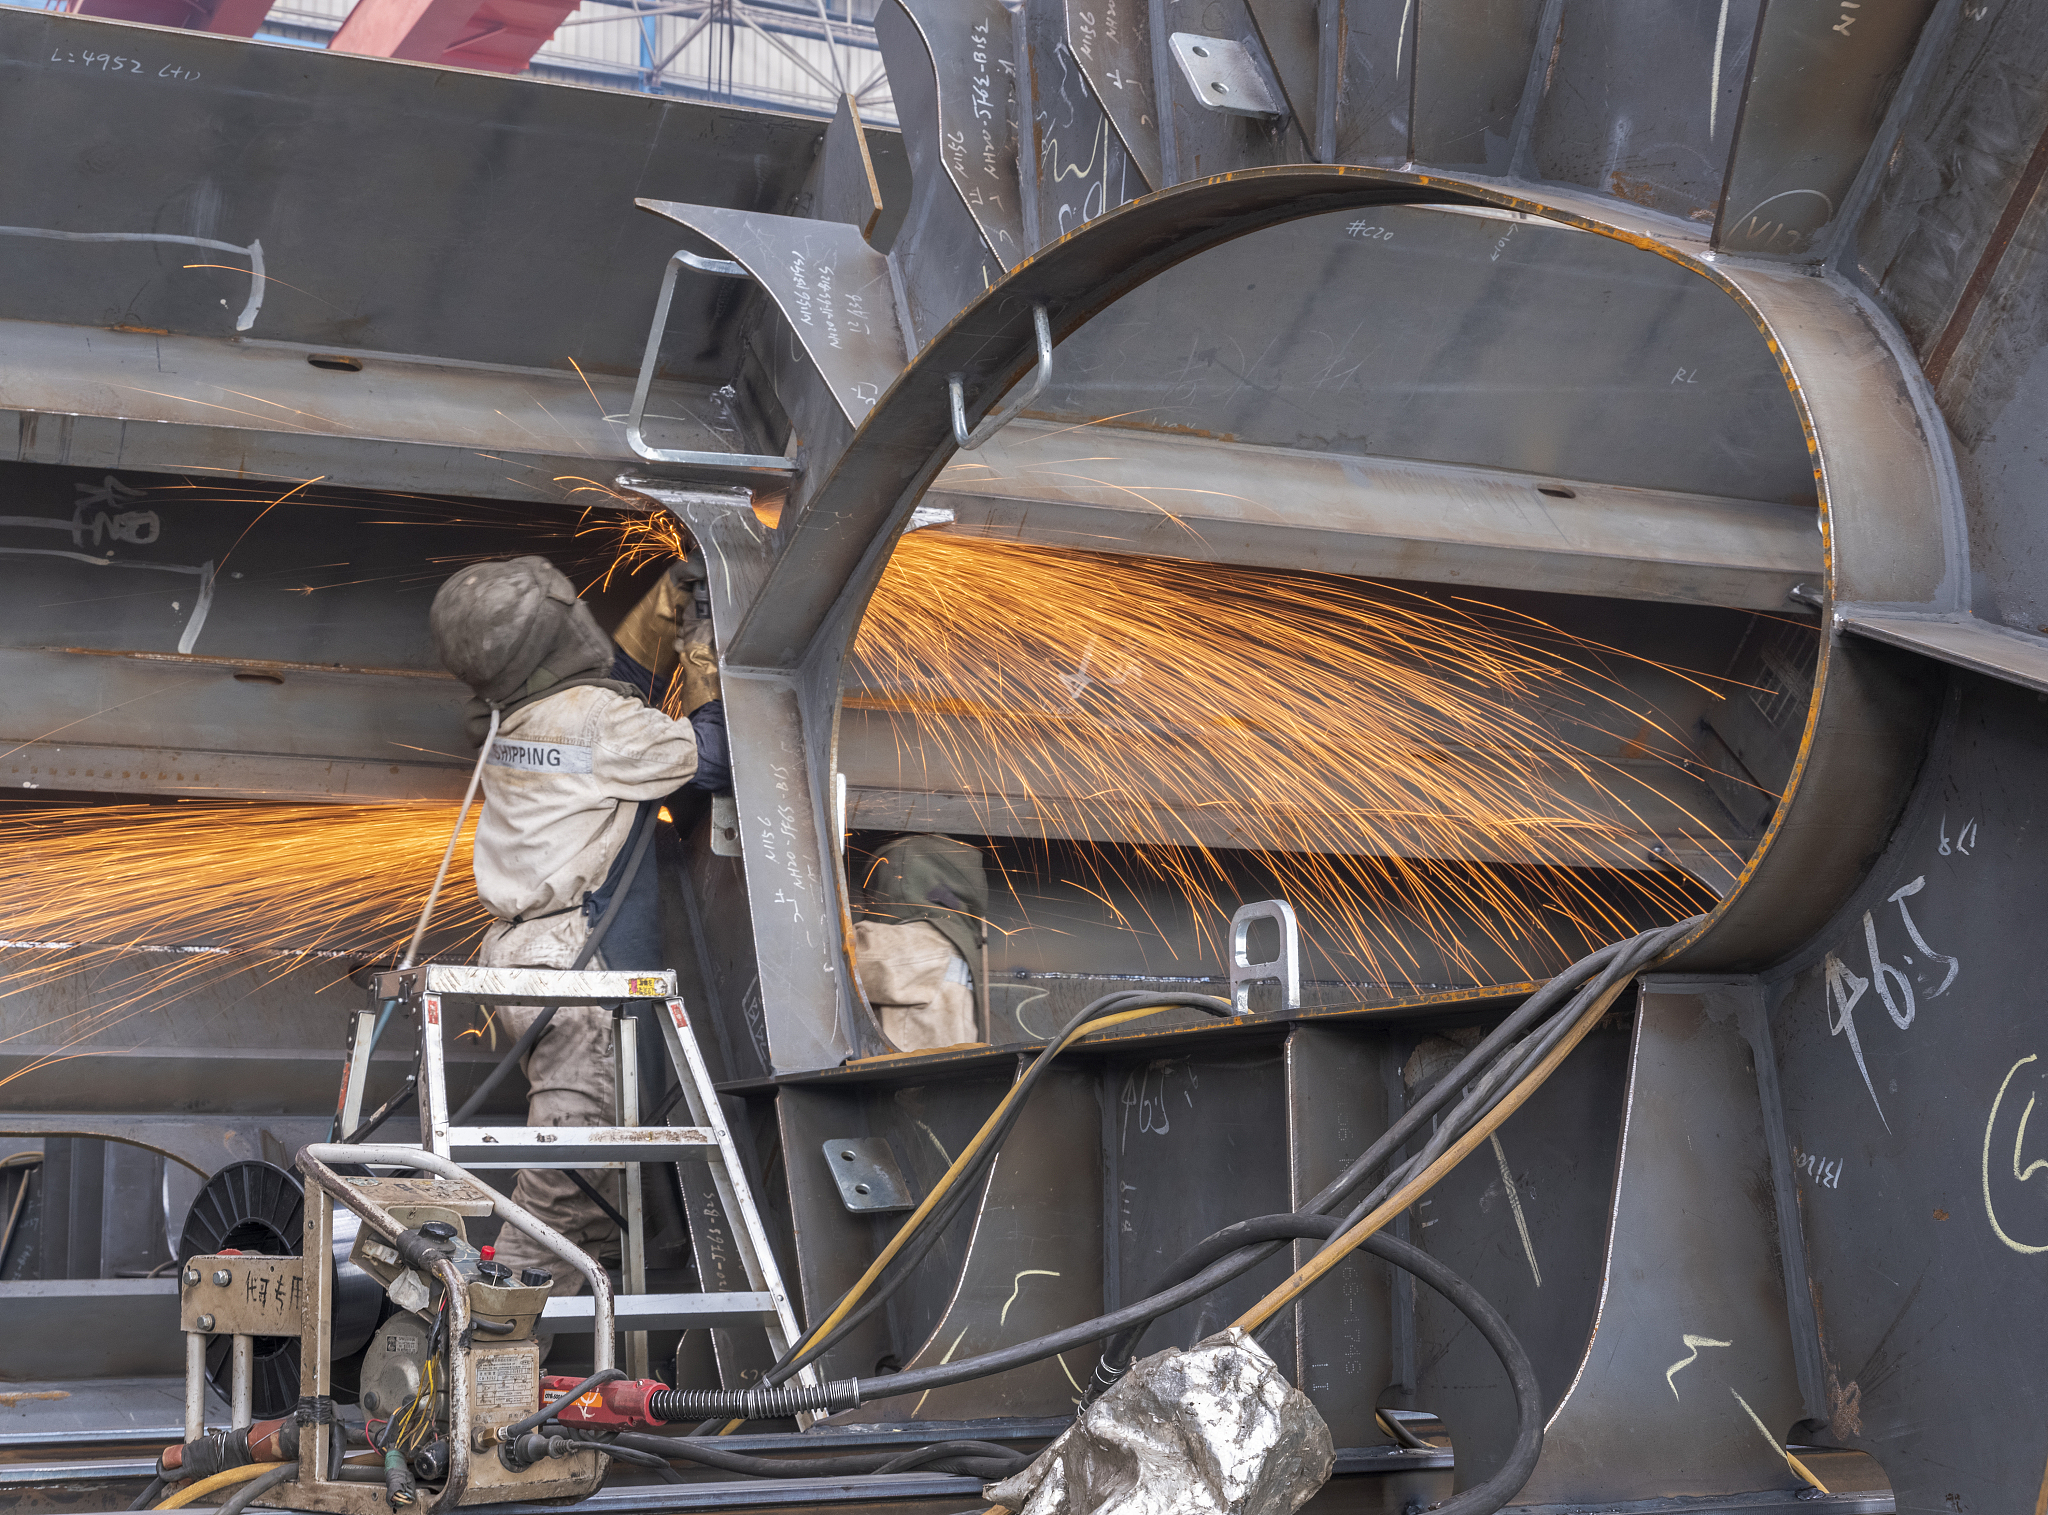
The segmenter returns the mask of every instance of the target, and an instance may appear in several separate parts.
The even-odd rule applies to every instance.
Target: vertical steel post
[[[186,1332],[186,1373],[185,1438],[189,1443],[203,1436],[205,1429],[206,1389],[205,1364],[207,1337],[203,1332]]]
[[[332,1360],[331,1320],[334,1270],[331,1266],[309,1265],[304,1268],[304,1291],[301,1321],[301,1400],[317,1404],[330,1392]],[[309,1183],[305,1194],[303,1258],[321,1260],[331,1259],[333,1244],[333,1200],[318,1183]],[[314,1487],[324,1482],[329,1465],[328,1438],[331,1428],[318,1418],[301,1427],[301,1483]]]
[[[253,1419],[253,1336],[237,1333],[232,1338],[231,1379],[231,1427],[239,1429],[249,1426]]]
[[[623,1166],[623,1213],[626,1223],[622,1244],[622,1293],[630,1295],[646,1294],[643,1198],[641,1188],[641,1164],[630,1163]],[[627,1012],[615,1019],[618,1122],[623,1127],[637,1127],[640,1123],[639,1065],[637,1050],[637,1023],[626,1006],[620,1007]],[[630,1378],[648,1378],[648,1335],[644,1330],[624,1333],[623,1365]]]

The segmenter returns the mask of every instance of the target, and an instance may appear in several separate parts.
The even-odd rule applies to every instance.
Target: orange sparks
[[[87,1010],[51,1012],[49,1025],[16,1020],[0,1042],[56,1034],[66,1049],[101,1039],[137,1013],[249,971],[259,985],[317,957],[331,959],[337,980],[359,961],[389,957],[406,941],[444,850],[455,806],[233,804],[224,802],[0,810],[0,844],[10,862],[0,881],[0,1001],[79,976],[91,985]],[[433,935],[444,953],[466,957],[488,919],[476,899],[470,868],[471,820],[438,907]],[[62,1054],[53,1054],[10,1075],[18,1078]]]
[[[1667,840],[1733,874],[1740,861],[1720,839],[1683,767],[1687,747],[1602,663],[1617,656],[1527,617],[1372,583],[1167,560],[1118,557],[919,532],[900,541],[858,636],[842,731],[842,762],[858,764],[861,720],[873,716],[892,734],[901,789],[966,794],[991,832],[1106,838],[1156,844],[1134,857],[1180,889],[1213,932],[1228,915],[1217,851],[1257,849],[1300,912],[1381,979],[1416,963],[1418,937],[1465,971],[1479,973],[1485,942],[1531,973],[1624,930],[1643,911],[1677,920],[1712,899],[1698,882],[1650,864],[1647,847]]]

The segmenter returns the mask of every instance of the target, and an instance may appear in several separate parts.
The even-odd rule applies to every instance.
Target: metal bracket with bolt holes
[[[737,262],[701,257],[683,250],[672,255],[666,268],[636,385],[626,428],[627,443],[639,457],[651,461],[743,472],[786,474],[795,472],[795,461],[781,456],[667,450],[650,447],[643,438],[644,414],[668,318],[677,273],[684,266],[723,277],[749,277],[746,269]]]
[[[916,1203],[900,1171],[887,1138],[863,1137],[826,1140],[821,1147],[846,1209],[857,1214],[912,1210]]]
[[[963,450],[977,450],[1038,396],[1050,380],[1053,369],[1053,346],[1050,332],[1048,311],[1045,305],[1034,303],[1032,310],[1037,352],[1037,361],[1028,385],[1020,386],[999,406],[986,415],[970,432],[965,417],[964,375],[955,373],[948,380],[952,424],[956,445]]]
[[[301,1258],[293,1256],[244,1255],[194,1258],[180,1271],[179,1284],[181,1329],[222,1335],[293,1336],[300,1334],[304,1296]]]
[[[710,823],[711,849],[714,855],[725,857],[740,857],[742,853],[736,797],[730,794],[712,796]]]
[[[1231,1000],[1235,1010],[1241,1014],[1249,1011],[1249,992],[1252,985],[1271,981],[1281,984],[1284,1009],[1300,1008],[1300,940],[1297,919],[1290,905],[1281,899],[1243,904],[1231,919],[1229,971]],[[1273,920],[1278,927],[1279,945],[1277,957],[1253,962],[1247,956],[1248,936],[1251,925],[1260,920]]]
[[[1243,42],[1176,31],[1170,38],[1171,49],[1192,92],[1201,105],[1213,111],[1254,118],[1277,119],[1289,113],[1275,81],[1257,50]]]

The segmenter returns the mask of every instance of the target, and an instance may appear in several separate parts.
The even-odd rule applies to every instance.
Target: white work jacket
[[[577,686],[522,707],[502,723],[483,768],[484,805],[475,836],[474,869],[480,900],[500,921],[487,931],[480,958],[486,965],[566,968],[572,964],[588,929],[580,907],[585,895],[602,884],[632,827],[637,802],[665,797],[695,775],[698,759],[693,727],[607,688]]]

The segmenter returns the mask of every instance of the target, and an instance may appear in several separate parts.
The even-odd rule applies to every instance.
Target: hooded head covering
[[[898,922],[928,920],[973,964],[988,906],[989,888],[983,855],[978,848],[947,836],[912,833],[892,839],[880,849],[865,884],[868,916]]]
[[[630,687],[608,679],[615,648],[564,575],[543,557],[530,556],[479,563],[462,569],[441,586],[430,610],[430,627],[437,654],[447,670],[470,686],[477,697],[469,713],[470,737],[480,742],[493,706],[504,713],[572,685],[597,684],[631,695]]]

